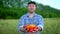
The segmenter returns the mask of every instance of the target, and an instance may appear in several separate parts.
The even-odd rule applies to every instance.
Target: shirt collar
[[[34,16],[33,17],[37,16],[36,15],[35,11],[34,13]],[[27,13],[27,17],[29,17],[29,13]]]

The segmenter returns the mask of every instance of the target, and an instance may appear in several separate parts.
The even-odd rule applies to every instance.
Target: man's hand
[[[42,31],[42,28],[41,27],[37,27],[37,26],[33,29],[33,33],[38,31]]]
[[[33,32],[37,32],[39,30],[37,26],[33,29]]]
[[[37,28],[39,29],[37,30],[42,31],[42,28],[40,27]]]
[[[20,30],[20,31],[25,32],[26,30],[23,26]]]
[[[19,30],[23,32],[28,32],[29,29],[26,29],[26,26],[24,26]]]

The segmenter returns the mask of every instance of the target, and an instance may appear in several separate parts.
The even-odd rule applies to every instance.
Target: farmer
[[[43,30],[44,22],[43,17],[42,16],[35,13],[36,7],[36,3],[33,1],[32,1],[28,3],[28,10],[29,10],[27,14],[23,15],[20,19],[18,26],[18,31],[22,33],[20,34],[29,34],[29,32],[27,32],[27,30],[23,27],[26,25],[30,24],[34,24],[38,27],[38,31],[34,30],[33,33],[36,34],[41,34],[39,33]]]

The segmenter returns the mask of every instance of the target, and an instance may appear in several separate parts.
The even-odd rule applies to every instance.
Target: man
[[[44,22],[42,16],[35,13],[36,7],[36,3],[32,1],[28,3],[28,10],[29,10],[27,14],[23,15],[20,19],[18,26],[18,31],[22,33],[20,34],[29,34],[29,32],[26,32],[28,31],[24,28],[22,27],[29,24],[36,24],[34,25],[38,26],[38,31],[33,31],[34,34],[41,34],[39,33],[43,30]]]

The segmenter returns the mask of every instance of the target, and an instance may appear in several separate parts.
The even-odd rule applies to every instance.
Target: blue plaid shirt
[[[39,15],[35,13],[34,12],[34,16],[31,18],[29,17],[29,13],[28,13],[24,15],[20,18],[20,20],[18,26],[18,31],[22,34],[30,34],[27,32],[22,32],[20,30],[20,28],[27,24],[33,24],[37,25],[37,26],[42,28],[43,31],[44,21],[41,15]],[[40,31],[37,32],[33,34],[40,34]]]

